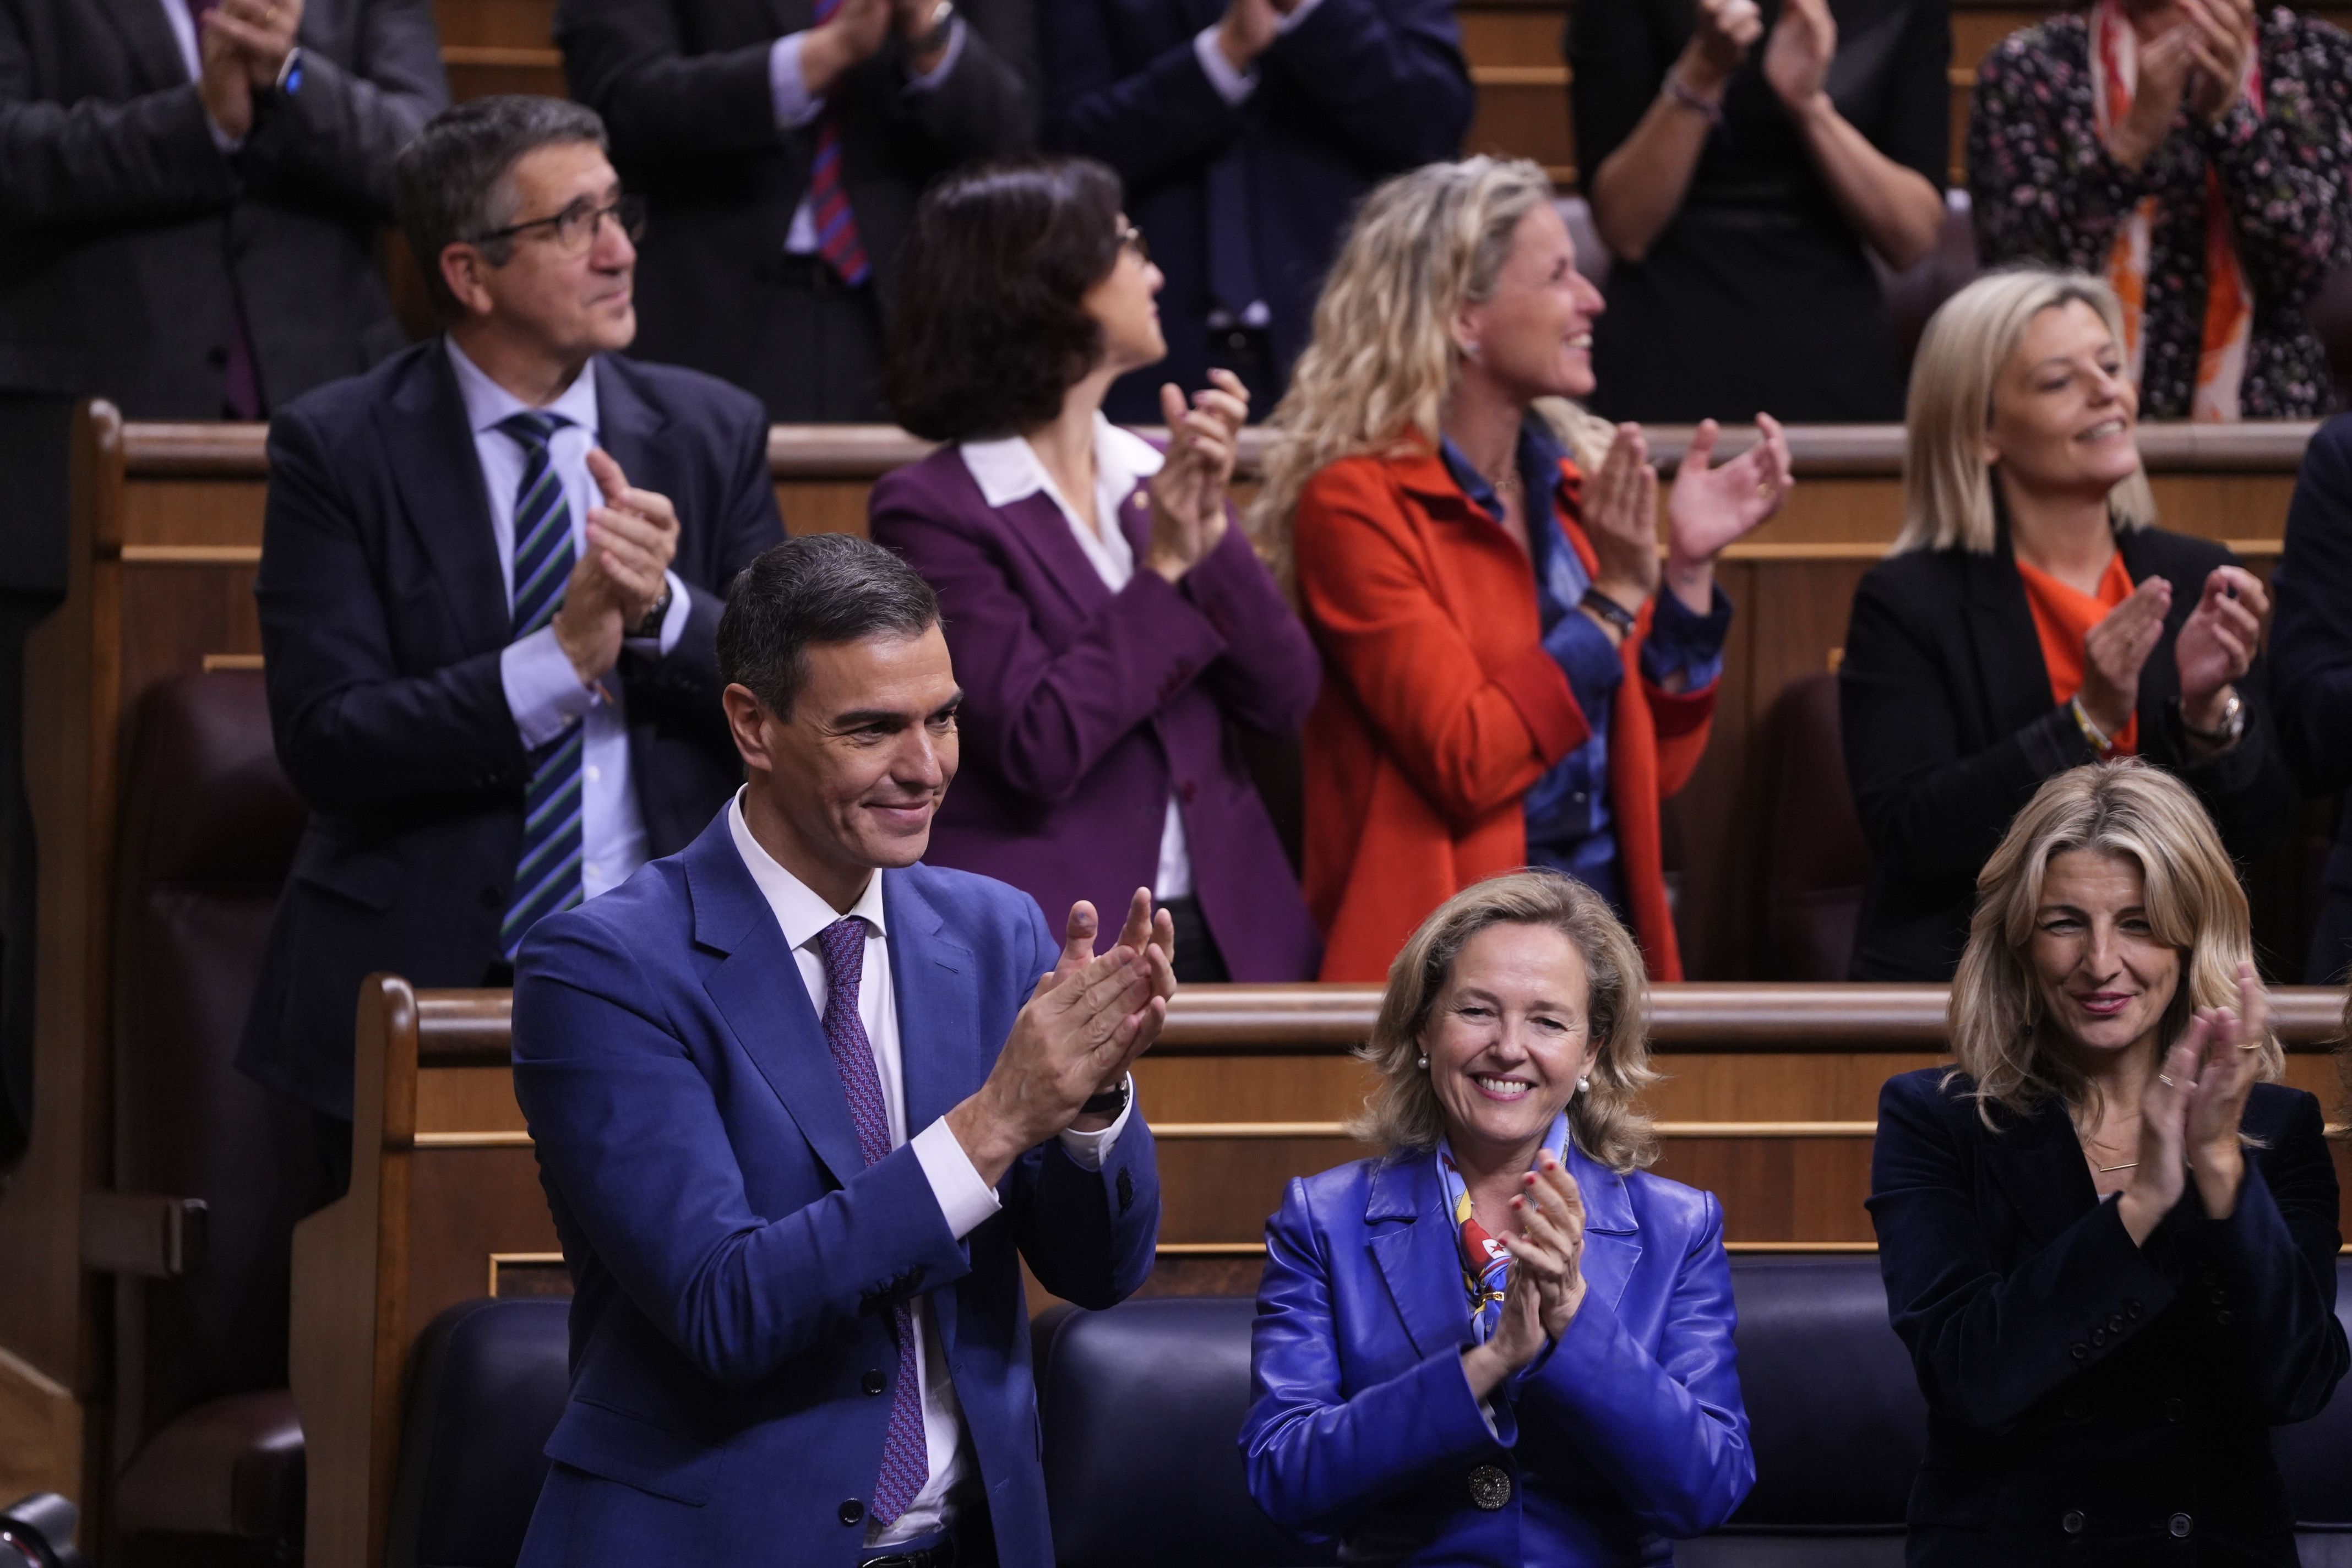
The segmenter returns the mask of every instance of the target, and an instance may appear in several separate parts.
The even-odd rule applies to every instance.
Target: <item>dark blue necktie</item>
[[[530,754],[522,844],[511,894],[499,929],[499,951],[510,963],[527,930],[540,919],[581,902],[583,850],[582,802],[584,723],[574,723],[561,736]],[[511,640],[519,640],[550,624],[560,607],[576,560],[570,508],[561,479],[552,468],[549,443],[556,429],[570,421],[539,411],[525,411],[509,416],[498,426],[524,450],[525,464],[515,503]]]

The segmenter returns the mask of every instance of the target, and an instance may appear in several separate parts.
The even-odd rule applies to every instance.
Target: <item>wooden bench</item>
[[[415,991],[394,976],[374,976],[360,1000],[353,1181],[348,1196],[303,1223],[295,1241],[292,1379],[307,1434],[310,1568],[374,1568],[380,1563],[401,1430],[403,1383],[415,1338],[443,1308],[486,1294],[569,1290],[509,1072],[509,993]],[[1870,1250],[1863,1210],[1877,1086],[1888,1074],[1941,1060],[1946,993],[1938,986],[1686,985],[1655,992],[1654,1045],[1668,1078],[1650,1100],[1666,1143],[1661,1172],[1720,1194],[1734,1250]],[[1368,1079],[1349,1052],[1368,1035],[1380,993],[1371,986],[1193,987],[1178,997],[1163,1040],[1138,1068],[1139,1101],[1159,1141],[1165,1204],[1155,1293],[1233,1294],[1254,1290],[1262,1256],[1261,1227],[1286,1180],[1360,1155],[1339,1124],[1359,1104]],[[2286,988],[2274,993],[2293,1082],[2336,1100],[2331,1060],[2344,994],[2332,989]]]

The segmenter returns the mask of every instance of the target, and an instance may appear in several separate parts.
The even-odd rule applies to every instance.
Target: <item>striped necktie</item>
[[[870,274],[870,266],[842,182],[840,116],[829,107],[820,121],[807,196],[817,232],[818,253],[846,286],[855,287],[864,283]],[[837,11],[844,0],[815,0],[813,25],[822,26]]]
[[[499,927],[499,952],[510,963],[525,933],[538,920],[582,901],[582,766],[585,724],[576,723],[530,755],[523,838],[511,894]],[[520,640],[550,624],[559,609],[576,561],[570,506],[561,479],[552,468],[549,443],[557,428],[570,421],[538,410],[511,415],[498,426],[522,448],[525,460],[513,514],[512,640]]]
[[[864,920],[853,916],[838,921],[820,932],[817,939],[828,984],[822,1026],[845,1091],[865,1163],[873,1166],[891,1152],[890,1135],[875,1055],[859,1010],[866,929]],[[873,1521],[885,1528],[897,1520],[929,1479],[929,1469],[910,1307],[903,1300],[894,1308],[893,1326],[899,1359],[881,1462],[871,1506]]]

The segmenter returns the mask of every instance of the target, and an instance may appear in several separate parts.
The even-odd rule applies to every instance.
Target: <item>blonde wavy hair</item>
[[[1486,879],[1454,895],[1424,921],[1391,964],[1382,1003],[1368,1043],[1355,1053],[1381,1076],[1349,1131],[1358,1139],[1393,1150],[1432,1150],[1444,1130],[1443,1109],[1428,1073],[1416,1065],[1432,1015],[1462,950],[1475,934],[1497,923],[1541,926],[1559,931],[1579,950],[1590,979],[1585,1017],[1591,1054],[1585,1076],[1591,1085],[1569,1101],[1569,1123],[1577,1144],[1591,1158],[1621,1173],[1649,1165],[1658,1157],[1657,1140],[1648,1118],[1634,1108],[1638,1094],[1659,1077],[1648,1063],[1649,988],[1639,949],[1603,898],[1580,882],[1550,870],[1524,869]]]
[[[1989,1127],[1993,1104],[2022,1115],[2053,1094],[2087,1115],[2098,1112],[2096,1090],[2069,1057],[2043,1012],[2029,951],[2050,862],[2076,849],[2120,857],[2136,864],[2144,878],[2143,905],[2155,939],[2182,953],[2181,980],[2158,1025],[2159,1049],[2169,1048],[2199,1007],[2238,1005],[2238,965],[2252,957],[2248,905],[2234,868],[2205,809],[2189,788],[2164,771],[2128,759],[2077,767],[2047,780],[2014,820],[1978,879],[1978,898],[1968,942],[1950,992],[1948,1026],[1958,1069],[1974,1080],[1973,1095]],[[2284,1053],[2273,1034],[2263,1045],[2259,1078],[2274,1082],[2284,1074]]]
[[[1249,513],[1249,529],[1259,549],[1286,584],[1291,578],[1291,524],[1299,496],[1316,472],[1344,458],[1438,447],[1441,412],[1456,382],[1462,357],[1450,326],[1461,306],[1490,298],[1521,219],[1554,196],[1549,176],[1534,162],[1477,156],[1456,163],[1433,163],[1391,179],[1373,190],[1359,208],[1315,309],[1311,341],[1293,370],[1288,390],[1268,420],[1263,483]],[[1564,399],[1544,399],[1534,405],[1587,472],[1605,456],[1614,427]]]
[[[1991,417],[1994,385],[2034,319],[2042,311],[2079,301],[2096,310],[2119,346],[2125,340],[2120,303],[2106,283],[2087,274],[2027,268],[1987,273],[1953,295],[1929,319],[1914,361],[1908,389],[1904,466],[1905,519],[1892,553],[1961,547],[1973,553],[1990,553],[1998,542],[1992,473],[1980,450]],[[2156,506],[2144,469],[2137,468],[2108,492],[2109,513],[2117,529],[2141,529],[2156,521]]]

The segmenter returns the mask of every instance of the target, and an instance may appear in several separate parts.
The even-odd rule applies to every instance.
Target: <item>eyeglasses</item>
[[[1118,237],[1120,247],[1132,252],[1139,261],[1149,264],[1150,260],[1149,245],[1143,233],[1131,223],[1121,229]]]
[[[478,245],[517,237],[533,229],[546,229],[557,252],[566,255],[579,255],[593,245],[604,219],[610,218],[633,244],[641,239],[646,228],[646,209],[643,196],[625,195],[607,205],[596,206],[583,199],[551,216],[529,220],[473,237],[471,242]]]

